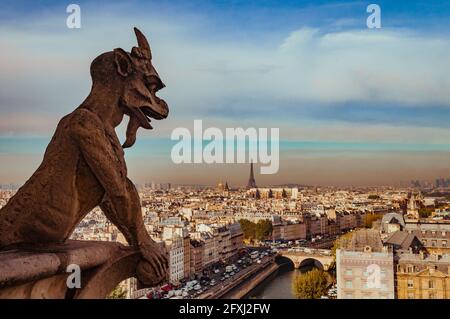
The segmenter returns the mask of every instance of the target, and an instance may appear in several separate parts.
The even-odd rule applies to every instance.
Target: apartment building
[[[395,295],[394,274],[394,256],[392,252],[388,251],[387,247],[383,247],[379,233],[375,230],[371,229],[363,229],[354,232],[351,240],[346,246],[336,251],[337,299],[394,299]]]
[[[438,221],[417,221],[407,220],[405,226],[405,231],[414,235],[420,240],[429,253],[442,254],[446,254],[450,253],[450,222]]]
[[[396,290],[397,298],[402,299],[450,299],[450,254],[440,255],[433,254],[429,255],[423,252],[419,254],[407,253],[400,254],[397,259],[396,272]]]

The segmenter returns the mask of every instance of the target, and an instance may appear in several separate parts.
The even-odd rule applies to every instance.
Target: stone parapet
[[[128,278],[136,276],[135,271],[140,258],[139,252],[130,247],[118,243],[91,241],[68,241],[63,244],[51,244],[39,247],[17,249],[0,252],[0,298],[21,298],[31,299],[50,298],[54,299],[93,298],[104,298],[122,281]],[[67,288],[67,277],[73,273],[66,268],[72,264],[79,265],[81,272],[81,288]]]

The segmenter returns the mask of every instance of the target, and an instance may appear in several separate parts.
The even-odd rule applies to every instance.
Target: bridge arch
[[[301,261],[300,260],[297,268],[300,268],[308,266],[312,266],[321,270],[324,270],[324,266],[320,261],[313,257],[309,258],[306,258]]]
[[[327,254],[323,252],[319,253],[311,253],[299,252],[284,250],[286,251],[279,251],[279,255],[283,257],[291,260],[296,268],[300,268],[304,266],[311,265],[319,269],[326,270],[331,266],[333,259],[332,254]]]
[[[286,256],[280,255],[277,259],[277,263],[281,266],[292,269],[297,268],[296,264],[294,260]]]

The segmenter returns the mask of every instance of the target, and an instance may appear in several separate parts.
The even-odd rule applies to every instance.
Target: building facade
[[[388,248],[383,246],[380,235],[377,230],[369,229],[362,229],[353,233],[351,240],[342,247],[336,251],[337,299],[395,299],[394,271],[394,254]]]
[[[396,267],[396,293],[398,299],[450,299],[450,255],[438,256],[440,255],[412,254],[405,253],[399,255]]]

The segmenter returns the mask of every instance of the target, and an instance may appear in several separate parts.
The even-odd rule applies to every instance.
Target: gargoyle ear
[[[117,71],[120,75],[125,77],[132,73],[132,62],[130,57],[127,52],[126,53],[123,49],[117,48],[118,49],[114,49],[114,58],[117,70]]]

